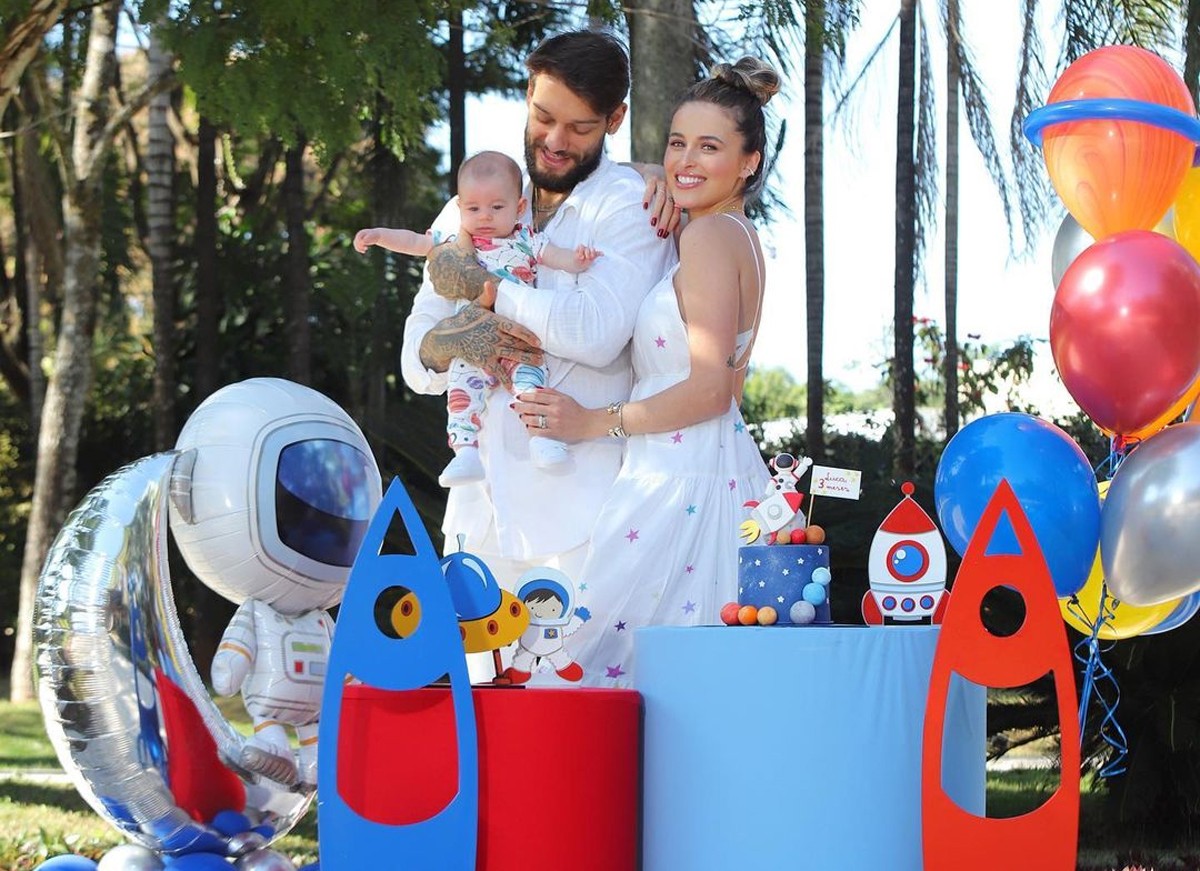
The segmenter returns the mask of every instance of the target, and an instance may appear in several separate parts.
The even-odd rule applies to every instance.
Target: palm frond
[[[1025,246],[1029,248],[1047,223],[1053,201],[1052,192],[1040,151],[1026,139],[1023,130],[1024,121],[1031,111],[1044,103],[1048,90],[1045,68],[1042,62],[1043,49],[1036,25],[1039,0],[1022,0],[1022,35],[1020,47],[1017,86],[1010,126],[1010,144],[1013,172]]]
[[[938,176],[936,98],[933,69],[929,46],[928,31],[920,5],[917,5],[917,18],[920,58],[918,81],[915,169],[915,186],[916,200],[914,240],[918,278],[923,274],[926,247],[937,226],[939,191]]]

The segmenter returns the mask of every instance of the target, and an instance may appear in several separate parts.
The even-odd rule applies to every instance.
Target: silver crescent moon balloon
[[[1094,244],[1095,240],[1078,222],[1069,212],[1063,220],[1053,242],[1051,261],[1052,287],[1057,288],[1071,263],[1087,248]],[[1174,209],[1170,208],[1152,230],[1174,240]]]
[[[101,482],[70,515],[50,549],[39,580],[33,617],[38,693],[48,733],[61,764],[92,808],[136,843],[161,853],[204,851],[228,854],[229,836],[193,818],[172,791],[171,774],[191,763],[202,770],[201,781],[208,784],[220,775],[245,797],[241,811],[253,825],[271,826],[275,837],[289,830],[307,809],[314,790],[310,787],[287,788],[234,767],[244,740],[218,711],[197,672],[181,630],[173,598],[167,559],[168,501],[175,453],[164,453],[134,461]],[[190,732],[171,735],[165,696],[170,693],[176,711],[182,698],[190,700]]]
[[[1101,558],[1110,593],[1118,599],[1142,607],[1180,598],[1200,590],[1200,422],[1174,424],[1141,444],[1123,461],[1113,479],[1101,515]]]

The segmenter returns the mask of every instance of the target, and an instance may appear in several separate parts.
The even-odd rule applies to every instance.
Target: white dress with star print
[[[770,474],[734,402],[723,415],[676,431],[630,436],[620,473],[594,531],[578,597],[591,614],[569,645],[584,671],[583,684],[597,686],[631,686],[634,629],[649,625],[701,625],[718,623],[721,605],[736,599],[738,527],[747,514],[742,504],[761,495]],[[691,370],[686,326],[681,317],[674,287],[675,267],[651,290],[640,308],[631,347],[635,380],[631,400],[647,398],[685,379]],[[754,327],[738,335],[735,358],[743,365]]]

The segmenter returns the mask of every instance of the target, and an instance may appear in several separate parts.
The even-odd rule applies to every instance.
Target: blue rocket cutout
[[[319,733],[318,814],[320,833],[320,863],[323,871],[356,871],[384,867],[425,871],[473,871],[476,866],[478,826],[478,747],[474,706],[455,609],[436,552],[408,494],[398,478],[393,480],[372,520],[349,577],[338,618],[324,689]],[[395,693],[416,690],[448,676],[458,760],[446,760],[445,765],[457,764],[457,791],[442,808],[426,818],[398,825],[367,819],[350,806],[338,788],[339,737],[346,680],[352,677],[373,689]],[[382,553],[385,536],[394,519],[402,520],[416,554]],[[387,790],[404,791],[405,782],[387,783]],[[387,614],[396,615],[389,627]]]

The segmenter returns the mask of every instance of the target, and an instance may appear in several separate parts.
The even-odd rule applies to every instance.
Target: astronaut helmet
[[[315,390],[282,379],[254,378],[224,387],[207,398],[188,419],[176,443],[177,456],[171,480],[170,527],[186,564],[202,583],[237,604],[253,597],[288,615],[331,606],[340,600],[350,569],[381,496],[381,475],[363,433],[342,408]]]
[[[566,625],[570,620],[574,612],[574,601],[575,591],[573,583],[567,575],[559,570],[547,567],[538,567],[525,572],[517,581],[517,597],[529,607],[531,623],[544,626]],[[555,598],[562,604],[562,609],[558,616],[550,618],[538,616],[535,611],[535,606],[538,601],[544,601],[548,598]]]

